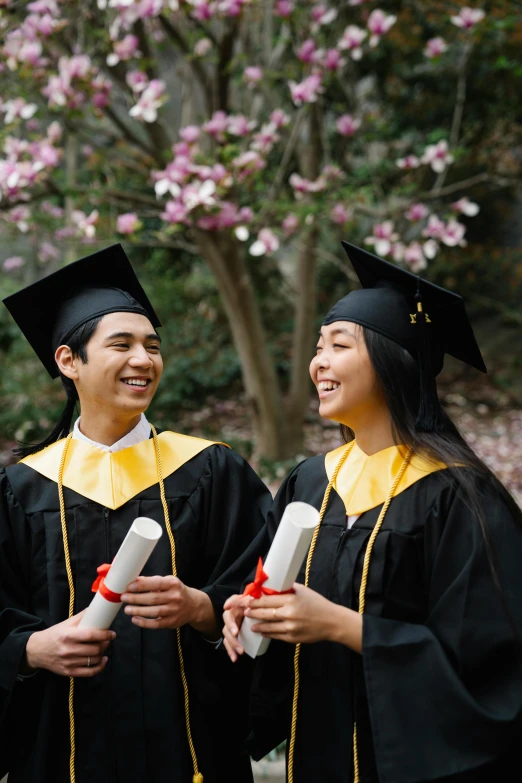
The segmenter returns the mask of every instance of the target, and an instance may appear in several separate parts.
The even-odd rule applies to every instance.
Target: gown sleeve
[[[27,518],[12,492],[5,470],[0,470],[0,719],[5,715],[18,679],[27,641],[30,635],[44,627],[44,622],[30,612],[29,599],[30,540]]]
[[[239,593],[245,576],[253,569],[259,555],[263,554],[266,516],[272,502],[270,491],[245,460],[232,450],[222,446],[210,448],[207,464],[196,497],[191,499],[194,515],[202,522],[201,537],[203,544],[201,569],[207,586],[201,588],[209,595],[217,615],[220,619],[224,603],[232,594]]]
[[[483,768],[508,754],[522,730],[522,515],[503,498],[496,487],[485,488],[481,504],[485,521],[485,536],[477,518],[457,490],[445,487],[431,508],[425,524],[425,557],[429,610],[425,624],[413,624],[365,614],[363,622],[363,663],[377,767],[381,783],[415,783],[450,778]],[[491,568],[488,552],[493,559],[495,576]]]

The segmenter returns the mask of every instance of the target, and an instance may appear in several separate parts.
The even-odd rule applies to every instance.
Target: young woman
[[[266,549],[289,501],[306,501],[321,510],[321,522],[293,593],[252,599],[235,596],[225,604],[225,645],[233,662],[243,651],[237,635],[244,615],[256,620],[255,630],[274,641],[258,663],[251,707],[252,719],[251,754],[257,759],[287,738],[289,783],[350,783],[419,783],[423,781],[511,781],[519,778],[519,746],[522,739],[522,514],[501,484],[472,451],[437,402],[435,380],[446,352],[485,371],[461,298],[346,243],[345,248],[363,286],[336,304],[324,320],[310,372],[319,395],[321,415],[340,423],[347,444],[324,456],[312,457],[296,467],[282,483],[268,521]]]

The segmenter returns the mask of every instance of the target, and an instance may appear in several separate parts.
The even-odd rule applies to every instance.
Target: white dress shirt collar
[[[112,453],[117,452],[149,439],[151,431],[151,426],[142,412],[139,422],[132,430],[119,440],[110,446],[98,443],[90,439],[83,434],[79,428],[80,418],[75,421],[73,432],[73,439],[82,440],[88,443],[92,446],[96,447],[105,452]]]

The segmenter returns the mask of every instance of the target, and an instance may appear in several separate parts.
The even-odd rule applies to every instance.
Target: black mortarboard
[[[53,379],[60,375],[54,359],[55,349],[66,341],[76,329],[91,319],[113,312],[134,312],[147,316],[154,327],[161,326],[160,322],[131,265],[121,245],[116,244],[81,259],[62,268],[3,300],[14,319]]]
[[[486,369],[461,297],[418,276],[347,242],[341,242],[362,285],[362,289],[353,291],[334,305],[323,320],[324,326],[339,320],[354,322],[380,333],[405,348],[418,361],[420,384],[420,405],[417,427],[418,431],[432,431],[440,428],[441,420],[435,378],[442,368],[446,353],[486,373]]]

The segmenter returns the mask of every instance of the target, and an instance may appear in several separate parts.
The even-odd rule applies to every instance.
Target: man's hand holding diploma
[[[132,622],[141,628],[154,629],[173,629],[188,624],[208,639],[217,639],[220,635],[220,630],[211,600],[205,592],[187,586],[178,577],[168,576],[139,577],[128,586],[127,590],[121,597],[123,603],[127,604],[124,610],[126,614],[132,616]]]

